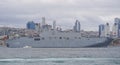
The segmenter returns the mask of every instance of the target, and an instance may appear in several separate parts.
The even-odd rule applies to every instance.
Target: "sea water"
[[[120,65],[120,47],[109,47],[107,48],[0,48],[0,65]]]

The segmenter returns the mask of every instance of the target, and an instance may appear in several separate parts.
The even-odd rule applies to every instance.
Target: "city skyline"
[[[46,18],[46,21],[47,23],[52,25],[52,23],[55,19],[58,27],[59,26],[60,26],[67,29],[73,27],[75,20],[79,20],[81,24],[81,28],[85,30],[98,30],[98,25],[101,24],[105,24],[106,22],[110,23],[110,26],[112,26],[114,22],[114,18],[118,17],[119,19],[120,17],[120,3],[119,5],[120,0],[87,0],[54,0],[21,0],[0,0],[0,27],[1,25],[3,26],[20,27],[22,28],[23,26],[25,29],[26,25],[25,24],[29,21],[40,22],[40,23],[42,22],[41,18],[44,17]]]

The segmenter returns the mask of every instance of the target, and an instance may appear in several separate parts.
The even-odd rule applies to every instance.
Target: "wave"
[[[0,59],[0,62],[38,62],[42,61],[47,62],[53,62],[62,61],[60,62],[65,61],[83,61],[81,60],[88,61],[98,61],[111,60],[119,60],[120,62],[120,58],[45,58],[41,59],[35,58],[28,59],[20,58],[12,58],[10,59]]]

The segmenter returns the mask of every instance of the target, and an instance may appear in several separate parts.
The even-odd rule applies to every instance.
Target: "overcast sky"
[[[41,17],[46,17],[46,22],[50,24],[52,24],[53,20],[55,20],[57,21],[57,25],[62,27],[63,28],[72,28],[76,19],[78,19],[79,20],[81,24],[81,28],[85,30],[98,30],[98,25],[101,24],[106,24],[104,23],[109,22],[111,26],[112,26],[114,18],[118,17],[119,19],[120,17],[120,0],[0,0],[0,26],[20,27],[24,28],[25,26],[26,28],[26,23],[29,21],[41,22]]]

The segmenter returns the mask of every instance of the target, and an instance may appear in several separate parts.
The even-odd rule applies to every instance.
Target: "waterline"
[[[113,60],[118,61],[119,60],[120,62],[120,58],[49,58],[37,59],[38,58],[28,59],[17,58],[14,58],[10,59],[0,59],[0,62],[38,62],[42,61],[46,62],[59,61],[112,61]]]

